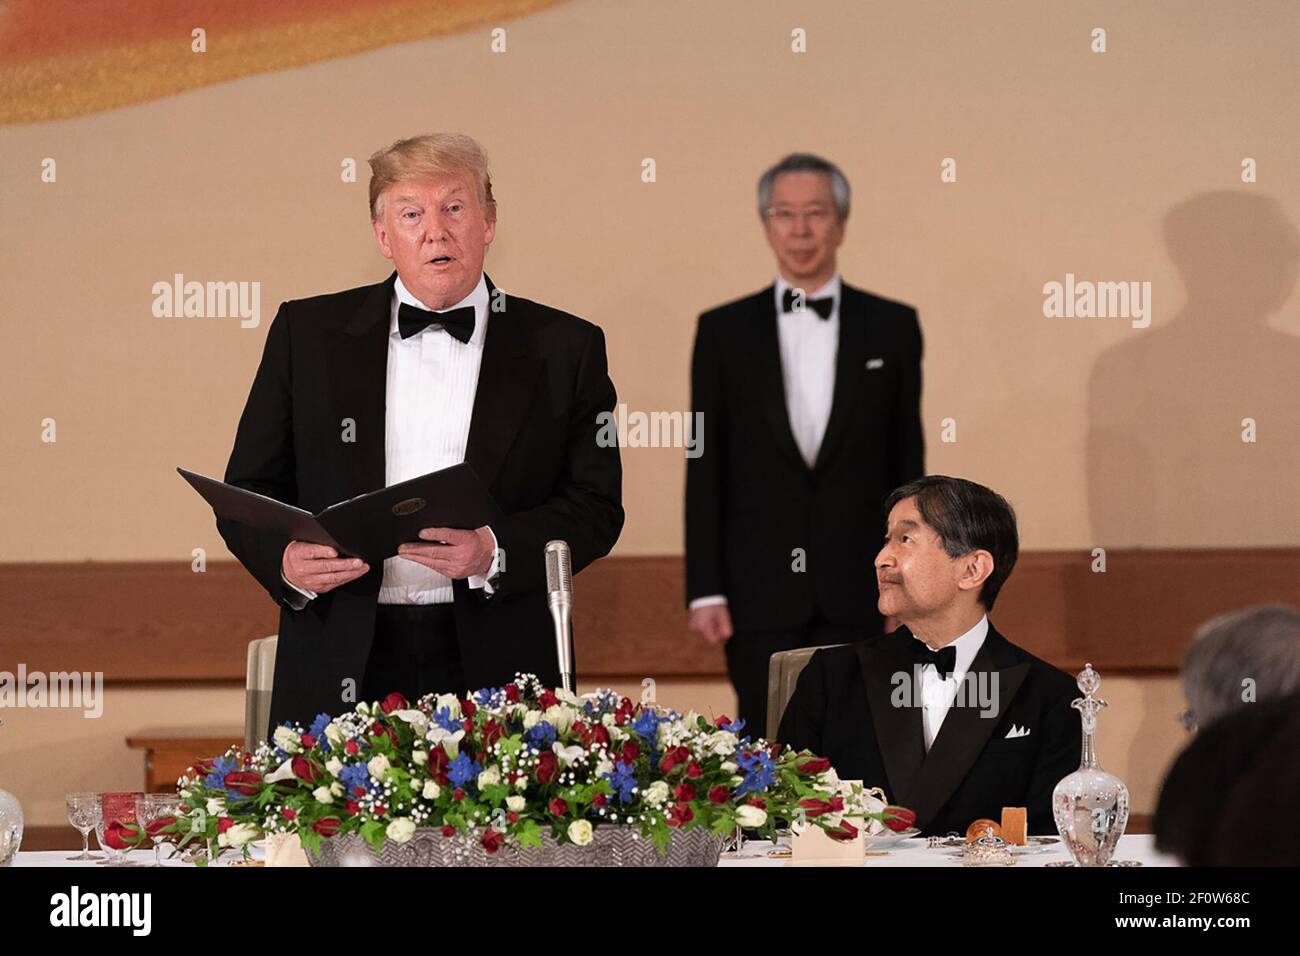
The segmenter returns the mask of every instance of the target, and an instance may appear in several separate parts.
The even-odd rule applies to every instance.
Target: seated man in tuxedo
[[[976,818],[1000,819],[1003,806],[1027,807],[1029,833],[1055,833],[1050,797],[1057,782],[1080,766],[1081,720],[1071,703],[1079,694],[1073,678],[1005,639],[986,617],[1017,560],[1018,538],[1015,514],[1007,501],[990,489],[967,480],[929,475],[898,487],[886,500],[888,522],[884,545],[875,560],[881,614],[901,620],[898,630],[868,640],[817,651],[803,672],[781,722],[778,740],[797,749],[807,749],[830,759],[840,777],[883,787],[891,802],[914,809],[923,834],[963,833]]]

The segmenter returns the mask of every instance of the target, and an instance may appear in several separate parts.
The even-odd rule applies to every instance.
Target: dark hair
[[[909,482],[894,490],[885,501],[885,515],[903,499],[915,498],[917,507],[925,523],[937,532],[945,552],[953,559],[980,549],[988,551],[993,557],[993,569],[981,588],[979,599],[986,610],[992,610],[997,596],[1014,567],[1018,554],[1018,536],[1016,518],[1013,508],[1005,498],[985,486],[963,479],[933,474]]]

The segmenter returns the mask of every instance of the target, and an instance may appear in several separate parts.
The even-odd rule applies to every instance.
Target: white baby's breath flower
[[[287,753],[293,754],[301,751],[301,739],[299,734],[289,727],[281,726],[274,731],[273,738],[276,745]]]
[[[581,846],[589,845],[592,841],[593,835],[593,829],[591,823],[586,820],[580,819],[572,822],[567,829],[567,834],[574,844]]]
[[[436,800],[440,795],[441,789],[435,781],[431,780],[427,780],[424,784],[422,794],[425,799]]]

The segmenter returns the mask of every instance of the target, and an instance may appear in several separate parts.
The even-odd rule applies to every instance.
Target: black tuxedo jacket
[[[534,672],[551,687],[560,681],[545,590],[544,544],[562,538],[571,545],[574,572],[609,552],[623,525],[619,447],[597,444],[598,414],[614,409],[617,394],[608,375],[603,332],[594,324],[530,300],[506,295],[504,311],[490,311],[464,459],[491,490],[507,517],[492,528],[506,561],[493,596],[454,581],[454,611],[467,688],[440,688],[458,692],[508,682],[517,671]],[[387,359],[395,273],[382,283],[283,304],[268,330],[264,353],[239,424],[224,480],[312,511],[385,486],[385,418]],[[342,697],[346,679],[360,687],[372,640],[382,566],[293,610],[280,574],[287,539],[219,518],[217,526],[231,551],[282,607],[271,710],[271,727],[291,718],[307,722],[319,712],[338,714],[352,705]],[[355,422],[354,441],[342,441],[345,418]]]
[[[793,438],[784,393],[773,287],[700,315],[692,365],[692,407],[703,416],[703,454],[687,460],[685,529],[688,601],[711,594],[726,594],[734,626],[739,630],[794,627],[807,622],[818,607],[829,622],[880,629],[873,560],[884,534],[883,502],[890,490],[923,474],[924,443],[920,415],[922,339],[915,310],[843,284],[832,412],[814,468],[808,468]],[[804,557],[803,572],[794,571],[799,554]]]
[[[904,627],[869,640],[817,651],[801,675],[777,733],[780,742],[827,757],[842,779],[862,779],[865,786],[882,786],[891,802],[914,809],[923,834],[963,833],[978,818],[1000,820],[1002,806],[1026,806],[1031,834],[1055,834],[1050,800],[1057,781],[1080,767],[1082,721],[1070,702],[1081,695],[1072,677],[1006,640],[991,626],[973,661],[971,673],[998,674],[996,715],[983,718],[979,706],[950,707],[929,752],[925,753],[921,707],[892,707],[896,672],[912,676],[913,635]],[[1006,737],[1013,727],[1030,730],[1027,735]]]

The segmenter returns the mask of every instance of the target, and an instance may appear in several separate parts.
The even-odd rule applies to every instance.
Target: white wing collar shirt
[[[953,672],[945,681],[933,664],[925,664],[921,674],[921,689],[925,750],[929,751],[955,698],[956,693],[986,637],[989,625],[986,614],[969,630],[945,646],[955,648],[956,654]]]

